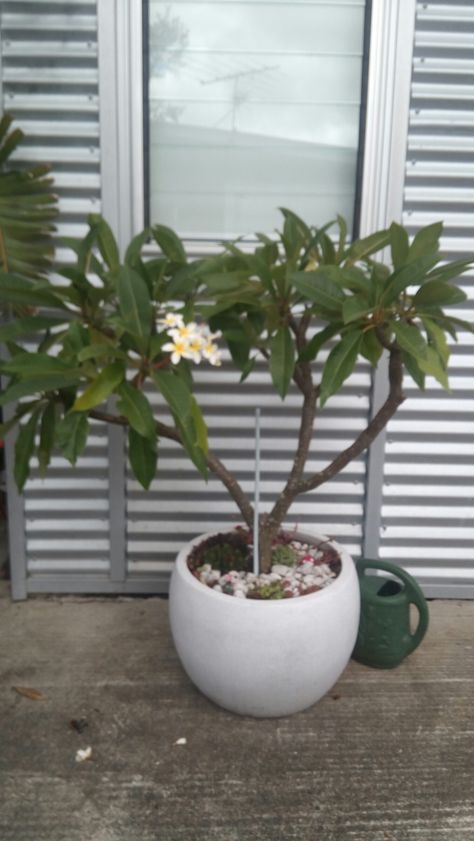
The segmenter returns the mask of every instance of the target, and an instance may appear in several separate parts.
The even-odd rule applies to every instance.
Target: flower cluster
[[[220,332],[212,333],[207,325],[194,322],[185,323],[182,315],[178,313],[167,313],[165,317],[158,322],[164,326],[171,341],[163,345],[163,350],[171,354],[171,364],[178,364],[181,358],[191,360],[198,365],[203,358],[214,366],[221,366],[221,355],[215,340],[221,336]]]

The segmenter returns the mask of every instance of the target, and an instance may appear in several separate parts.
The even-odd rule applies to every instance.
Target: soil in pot
[[[237,527],[234,531],[214,534],[195,546],[188,560],[188,566],[192,574],[204,585],[216,591],[239,598],[261,599],[288,599],[316,592],[330,585],[340,573],[341,562],[337,551],[326,540],[316,544],[299,541],[292,532],[281,531],[274,540],[272,551],[272,566],[269,573],[253,574],[253,533],[243,527]]]

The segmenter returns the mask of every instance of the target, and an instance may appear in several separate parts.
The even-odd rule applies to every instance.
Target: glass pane
[[[149,0],[149,127],[150,220],[170,225],[185,236],[217,239],[260,231],[270,232],[280,223],[279,206],[288,206],[312,224],[322,224],[339,212],[352,222],[356,182],[365,0],[318,2],[300,0]]]

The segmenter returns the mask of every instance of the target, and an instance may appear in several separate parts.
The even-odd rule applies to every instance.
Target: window
[[[145,63],[146,167],[149,191],[148,212],[150,221],[162,221],[189,238],[216,239],[260,231],[270,232],[281,222],[277,207],[288,206],[312,224],[322,224],[339,212],[352,224],[358,189],[360,125],[367,9],[364,0],[157,0],[148,0],[144,7],[144,30],[148,59]]]

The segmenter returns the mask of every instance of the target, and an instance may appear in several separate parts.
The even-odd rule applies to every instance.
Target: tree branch
[[[220,460],[210,451],[207,452],[207,464],[210,470],[222,483],[226,488],[239,509],[248,527],[252,529],[253,523],[253,508],[246,495],[239,483]],[[98,410],[93,410],[89,412],[89,416],[96,420],[121,426],[125,428],[129,425],[126,418],[119,415],[115,415]],[[177,430],[168,426],[160,421],[155,420],[156,429],[159,436],[176,442],[182,446],[182,440]]]
[[[390,389],[389,394],[385,402],[364,431],[360,434],[354,442],[334,459],[327,467],[300,483],[297,490],[297,495],[313,490],[332,478],[370,446],[377,436],[387,424],[405,398],[402,390],[403,368],[401,357],[401,351],[396,347],[391,348],[389,363],[389,375]]]

